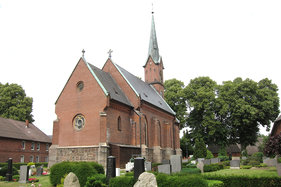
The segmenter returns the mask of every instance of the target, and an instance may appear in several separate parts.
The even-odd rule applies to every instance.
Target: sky
[[[238,77],[249,78],[257,82],[264,78],[268,78],[281,89],[280,67],[281,57],[281,0],[175,0],[171,1],[163,0],[98,0],[0,0],[0,83],[15,83],[21,85],[28,96],[33,98],[33,114],[36,126],[48,135],[52,135],[53,122],[56,118],[55,109],[55,102],[82,54],[81,50],[85,49],[85,60],[101,69],[107,59],[109,49],[113,49],[112,60],[119,65],[135,75],[143,78],[144,73],[143,66],[147,60],[151,21],[152,2],[153,7],[159,51],[163,59],[165,80],[175,78],[182,81],[187,85],[191,79],[201,76],[208,76],[219,84],[224,81],[233,80]],[[263,128],[260,133],[267,134]]]

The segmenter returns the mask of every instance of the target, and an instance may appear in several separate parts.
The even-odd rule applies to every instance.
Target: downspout
[[[142,151],[141,142],[141,114],[140,110],[138,114],[138,111],[135,111],[138,116],[139,116],[139,120],[140,132],[140,157],[142,155]]]

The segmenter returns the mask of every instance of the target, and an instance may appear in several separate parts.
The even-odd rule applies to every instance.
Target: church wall
[[[103,71],[108,72],[109,72],[114,79],[122,90],[126,95],[133,106],[136,108],[139,106],[139,99],[136,94],[127,82],[116,68],[113,63],[112,63],[110,59],[108,59],[103,68]]]
[[[98,145],[100,138],[100,112],[102,112],[105,107],[107,103],[107,99],[104,93],[99,85],[81,58],[73,72],[60,96],[56,104],[56,112],[58,119],[59,132],[58,141],[58,146],[77,146]],[[73,124],[73,118],[78,114],[82,114],[85,118],[85,125],[83,129],[79,130],[74,129]],[[76,85],[79,81],[83,81],[84,85],[83,89],[80,92]]]

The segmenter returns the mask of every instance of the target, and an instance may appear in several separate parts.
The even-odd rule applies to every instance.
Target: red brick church
[[[57,117],[53,124],[53,138],[49,156],[49,165],[66,160],[73,161],[95,161],[105,166],[107,156],[112,155],[116,157],[116,161],[117,167],[123,168],[133,155],[140,155],[153,162],[160,162],[164,159],[169,159],[170,155],[177,154],[181,155],[179,136],[179,125],[175,117],[175,113],[164,100],[163,95],[164,90],[163,81],[163,62],[159,52],[156,35],[154,19],[152,14],[151,32],[150,37],[148,57],[144,66],[145,82],[118,65],[112,61],[111,54],[101,70],[85,60],[83,53],[57,100],[55,110]]]

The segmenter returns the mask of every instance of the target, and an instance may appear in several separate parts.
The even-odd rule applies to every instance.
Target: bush
[[[8,169],[8,165],[6,165],[2,167],[0,171],[0,176],[6,177],[6,176]],[[19,173],[16,167],[13,167],[12,170],[13,175],[19,175]]]
[[[263,156],[264,156],[262,152],[258,152],[254,153],[251,157],[256,160],[258,160],[261,164],[263,161]]]
[[[192,174],[200,174],[201,172],[201,170],[197,168],[183,168],[179,174],[177,175],[186,175],[187,173]]]
[[[214,157],[211,151],[207,149],[207,154],[206,159],[209,159],[214,158]]]
[[[231,187],[246,187],[244,186],[251,187],[273,187],[280,186],[281,182],[281,178],[276,176],[277,177],[260,177],[248,176],[224,175],[204,175],[204,178],[210,180],[219,180],[223,182],[224,184],[224,186]]]
[[[281,163],[281,157],[278,157],[277,160],[278,163]]]
[[[250,165],[241,165],[240,168],[243,169],[249,169],[253,167]]]
[[[35,165],[35,163],[34,162],[30,162],[26,165],[29,166]]]
[[[95,162],[90,162],[88,163],[92,165],[91,166],[97,171],[97,173],[101,174],[105,174],[105,173],[104,169],[102,165]]]
[[[222,169],[223,169],[223,165],[215,164],[211,164],[209,165],[204,165],[204,172],[209,172],[216,171]]]
[[[94,170],[93,163],[89,162],[62,162],[53,165],[50,170],[50,180],[52,185],[55,186],[60,183],[61,178],[66,174],[72,172],[78,177],[80,185],[83,186],[86,184],[87,178],[94,175],[98,173],[97,172],[95,168]]]
[[[135,181],[134,177],[128,176],[121,176],[119,177],[111,178],[109,182],[109,187],[133,187],[136,181]]]
[[[194,158],[205,158],[207,155],[207,149],[205,144],[202,138],[198,139],[196,139],[195,142],[194,154]]]
[[[220,163],[224,166],[230,166],[230,161],[223,161]]]
[[[86,187],[106,187],[106,176],[103,174],[97,174],[93,176],[87,178]]]
[[[208,187],[223,187],[224,185],[225,184],[221,181],[215,180],[209,180],[208,183]]]
[[[20,177],[19,175],[13,175],[12,178],[13,180],[18,181]]]
[[[229,161],[229,157],[227,156],[218,156],[219,159],[220,157],[220,161]]]
[[[5,177],[1,176],[0,177],[0,181],[5,181]]]

